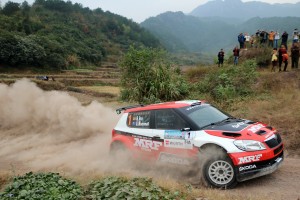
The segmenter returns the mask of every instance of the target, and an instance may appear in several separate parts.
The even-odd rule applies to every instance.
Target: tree
[[[18,3],[13,2],[9,1],[8,1],[5,5],[2,11],[3,14],[6,15],[12,15],[17,12],[20,11],[20,4]]]
[[[126,54],[122,60],[121,65],[122,72],[121,84],[122,88],[121,93],[121,99],[129,101],[136,101],[142,103],[152,103],[161,101],[178,100],[185,98],[188,94],[189,89],[189,85],[187,83],[182,77],[179,70],[171,66],[171,65],[167,60],[167,55],[165,51],[160,49],[148,48],[138,48],[130,47],[129,51]]]

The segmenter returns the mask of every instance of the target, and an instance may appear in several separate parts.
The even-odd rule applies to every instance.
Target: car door
[[[190,136],[189,125],[185,120],[172,109],[161,109],[155,111],[154,116],[154,124],[153,135],[163,140],[163,146],[160,150],[156,156],[157,156],[158,161],[165,162],[170,162],[176,164],[189,164],[188,158],[195,155],[195,153],[191,138]]]
[[[150,128],[152,111],[139,111],[137,112],[133,112],[128,114],[127,120],[128,132],[130,132],[130,135],[129,135],[131,143],[132,150],[136,153],[137,156],[139,156],[144,159],[156,159],[157,152],[159,152],[163,145],[163,140],[159,137],[158,137],[153,133],[153,129]]]

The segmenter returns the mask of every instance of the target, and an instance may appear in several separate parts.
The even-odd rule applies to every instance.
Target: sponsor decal
[[[233,128],[237,128],[236,129],[245,124],[244,122],[240,122],[234,125],[232,125]]]
[[[159,150],[159,147],[162,146],[162,142],[149,140],[147,139],[138,138],[134,138],[135,141],[134,146],[139,147],[143,150],[149,151],[154,150]]]
[[[188,159],[181,157],[178,156],[173,154],[161,153],[159,158],[159,162],[166,163],[170,163],[180,165],[190,165],[190,161]]]
[[[164,133],[164,139],[191,139],[195,137],[195,133],[193,131],[192,133],[188,131],[171,130],[166,130]]]
[[[262,156],[262,154],[256,154],[258,155],[248,156],[237,158],[239,159],[239,163],[237,164],[243,164],[253,162],[259,161]]]
[[[256,165],[249,165],[247,166],[239,167],[239,171],[250,170],[251,169],[255,169],[256,167]]]
[[[165,139],[164,142],[164,146],[170,148],[175,148],[188,149],[192,149],[193,147],[191,140],[187,140],[173,139]]]
[[[265,126],[261,124],[256,124],[258,125],[255,125],[249,128],[248,130],[254,133],[261,129],[261,128],[265,127]]]
[[[185,133],[178,130],[166,130],[164,134],[164,138],[167,139],[184,139],[185,137]]]

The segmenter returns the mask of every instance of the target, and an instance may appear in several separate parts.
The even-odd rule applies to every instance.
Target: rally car
[[[284,147],[280,135],[276,129],[260,122],[255,122],[250,120],[234,118],[206,102],[197,100],[190,100],[188,101],[179,101],[148,105],[140,105],[123,107],[116,110],[118,114],[123,113],[118,123],[112,131],[112,139],[110,147],[112,152],[119,150],[130,152],[131,157],[137,159],[144,159],[150,162],[167,163],[174,165],[178,165],[198,167],[202,174],[201,178],[207,185],[219,188],[232,188],[239,182],[272,173],[280,166],[283,161]]]

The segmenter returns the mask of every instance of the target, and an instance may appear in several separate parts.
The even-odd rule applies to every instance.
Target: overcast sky
[[[185,13],[188,13],[198,6],[212,0],[71,0],[74,4],[75,2],[80,3],[85,7],[88,7],[94,9],[99,7],[105,11],[109,11],[116,14],[126,17],[134,21],[139,23],[152,16],[155,16],[161,13],[168,11],[181,11]],[[274,3],[295,3],[300,1],[300,0],[255,0],[273,4]],[[23,2],[23,0],[10,0],[10,1],[19,3]],[[9,0],[0,0],[2,6]],[[31,5],[34,0],[27,0]],[[244,2],[252,1],[254,0],[241,0]]]

